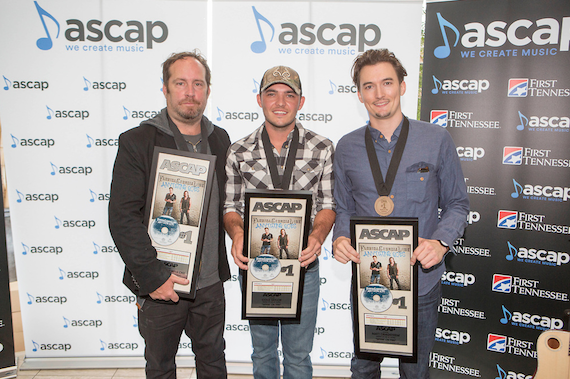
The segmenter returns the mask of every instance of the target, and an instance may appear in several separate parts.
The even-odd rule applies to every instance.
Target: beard
[[[178,106],[174,107],[174,110],[182,119],[191,121],[192,120],[196,120],[197,118],[201,118],[203,113],[205,109],[204,105],[198,102],[192,102],[193,107],[188,108],[186,105],[182,106],[181,102]]]

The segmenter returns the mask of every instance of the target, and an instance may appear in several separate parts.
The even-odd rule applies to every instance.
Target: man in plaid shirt
[[[261,82],[257,102],[262,107],[265,118],[265,123],[251,134],[234,143],[229,149],[226,165],[227,180],[224,214],[224,225],[233,242],[231,252],[235,262],[241,270],[247,270],[248,258],[243,255],[244,225],[243,221],[245,189],[273,189],[308,190],[313,193],[311,220],[312,229],[308,238],[308,245],[301,253],[299,259],[301,266],[307,268],[305,279],[300,322],[286,320],[250,321],[253,350],[252,358],[254,378],[280,378],[278,348],[278,338],[280,334],[283,348],[284,364],[283,378],[307,379],[312,378],[312,363],[309,355],[312,349],[319,293],[319,275],[318,260],[323,242],[330,231],[336,216],[333,195],[334,178],[332,170],[334,147],[330,140],[304,128],[295,118],[304,103],[299,76],[295,70],[281,65],[266,71]],[[274,156],[279,177],[283,177],[287,170],[286,162],[289,150],[298,142],[290,183],[286,178],[282,186],[274,186],[266,153],[268,150]],[[268,146],[264,146],[264,139],[269,142]]]

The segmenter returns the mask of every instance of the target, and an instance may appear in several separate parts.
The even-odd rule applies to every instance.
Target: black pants
[[[227,372],[224,352],[225,346],[223,335],[225,323],[225,302],[223,284],[219,282],[211,286],[198,290],[194,300],[188,300],[181,298],[178,303],[154,301],[148,297],[139,311],[139,331],[145,342],[146,377],[154,379],[165,379],[176,378],[175,357],[183,330],[191,340],[193,351],[195,355],[197,378],[227,378]]]

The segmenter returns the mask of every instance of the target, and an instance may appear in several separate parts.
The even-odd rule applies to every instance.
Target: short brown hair
[[[171,74],[169,70],[172,64],[181,59],[189,58],[193,58],[203,65],[205,69],[205,78],[208,89],[210,86],[211,76],[211,72],[206,60],[196,49],[194,51],[188,52],[173,53],[162,65],[163,75],[163,81],[164,85],[168,88],[167,84],[171,76]]]
[[[396,58],[393,52],[391,52],[387,49],[377,49],[379,50],[372,49],[360,54],[355,60],[352,69],[352,79],[358,90],[360,85],[360,72],[363,67],[380,63],[385,62],[392,64],[397,74],[399,83],[402,83],[407,73],[400,61]]]

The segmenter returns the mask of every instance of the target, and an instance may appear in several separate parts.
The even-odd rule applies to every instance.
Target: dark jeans
[[[429,379],[429,356],[435,343],[435,330],[437,326],[438,312],[438,306],[441,300],[441,284],[439,283],[427,294],[418,298],[418,359],[417,363],[405,363],[401,361],[399,362],[400,379]],[[375,361],[360,359],[356,356],[352,358],[351,365],[352,378],[357,379],[376,379],[381,377],[381,372],[380,365],[383,359],[383,357]]]
[[[139,313],[139,331],[145,342],[146,378],[167,379],[176,378],[176,368],[175,359],[182,331],[191,339],[193,351],[195,355],[197,378],[227,378],[227,372],[224,352],[225,346],[223,335],[225,323],[225,302],[223,284],[219,282],[211,286],[198,290],[194,300],[181,299],[178,303],[155,301],[147,297]]]

